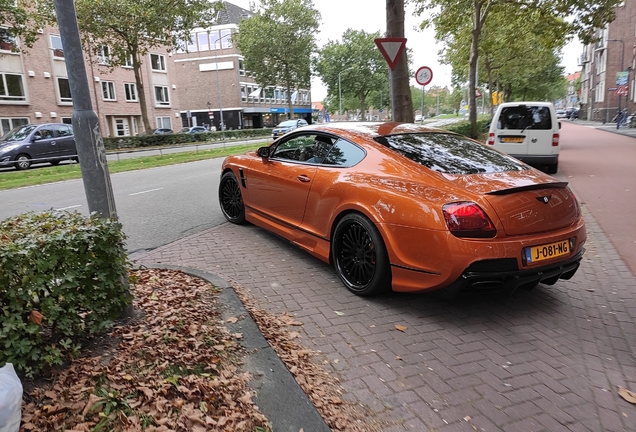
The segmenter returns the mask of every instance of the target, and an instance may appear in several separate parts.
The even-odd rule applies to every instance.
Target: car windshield
[[[443,133],[418,133],[375,137],[376,141],[419,164],[438,172],[452,174],[465,174],[492,173],[508,171],[521,171],[529,168],[515,159],[483,145],[459,135]]]
[[[282,122],[277,126],[280,127],[285,127],[294,126],[297,124],[297,120],[287,120]]]
[[[179,129],[179,133],[185,133],[189,132],[190,128],[186,128],[188,127],[184,128],[183,127],[180,131]]]
[[[505,129],[524,130],[528,129],[541,130],[547,130],[552,128],[552,122],[549,108],[545,106],[517,105],[519,106],[503,107],[497,125],[498,129]]]
[[[37,126],[33,125],[24,125],[16,127],[0,138],[0,142],[17,141],[25,139]]]

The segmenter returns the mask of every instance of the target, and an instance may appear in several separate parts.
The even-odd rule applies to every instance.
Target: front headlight
[[[3,154],[13,150],[19,147],[21,145],[19,144],[7,144],[9,145],[1,146],[0,149],[0,154]]]

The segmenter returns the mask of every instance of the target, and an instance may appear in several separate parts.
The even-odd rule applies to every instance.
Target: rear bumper
[[[501,259],[478,261],[469,266],[455,282],[441,290],[446,296],[453,296],[460,293],[488,293],[509,292],[519,288],[532,288],[539,283],[552,285],[560,279],[568,280],[575,274],[578,269],[584,253],[585,249],[581,248],[578,253],[566,260],[536,268],[519,270],[515,261],[510,259]]]
[[[529,165],[552,165],[557,163],[559,155],[558,154],[548,155],[519,155],[511,154],[510,156],[520,160],[525,163]]]

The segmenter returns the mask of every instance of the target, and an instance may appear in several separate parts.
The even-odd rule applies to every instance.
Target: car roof
[[[299,129],[306,132],[311,130],[340,135],[354,135],[368,139],[372,139],[378,136],[412,133],[432,132],[437,133],[453,133],[448,131],[424,125],[411,123],[393,122],[344,122],[340,123],[333,123],[313,124]]]

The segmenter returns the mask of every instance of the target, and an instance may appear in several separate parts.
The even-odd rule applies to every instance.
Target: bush
[[[94,216],[87,218],[76,212],[49,211],[41,213],[27,213],[0,222],[0,362],[12,362],[21,375],[31,377],[46,367],[62,363],[64,358],[75,355],[79,350],[79,338],[98,333],[108,328],[132,302],[128,281],[129,264],[125,250],[124,236],[120,222]]]
[[[228,140],[236,140],[263,137],[271,137],[272,129],[242,129],[238,130],[228,130],[223,133],[219,131],[213,132],[189,134],[183,133],[152,135],[142,135],[122,137],[104,138],[104,143],[106,150],[112,150],[149,147],[166,146],[215,141]]]
[[[471,129],[471,125],[469,121],[460,121],[440,126],[440,128],[466,136],[470,136]],[[477,129],[478,133],[487,132],[490,124],[491,120],[490,118],[486,118],[477,120]]]

